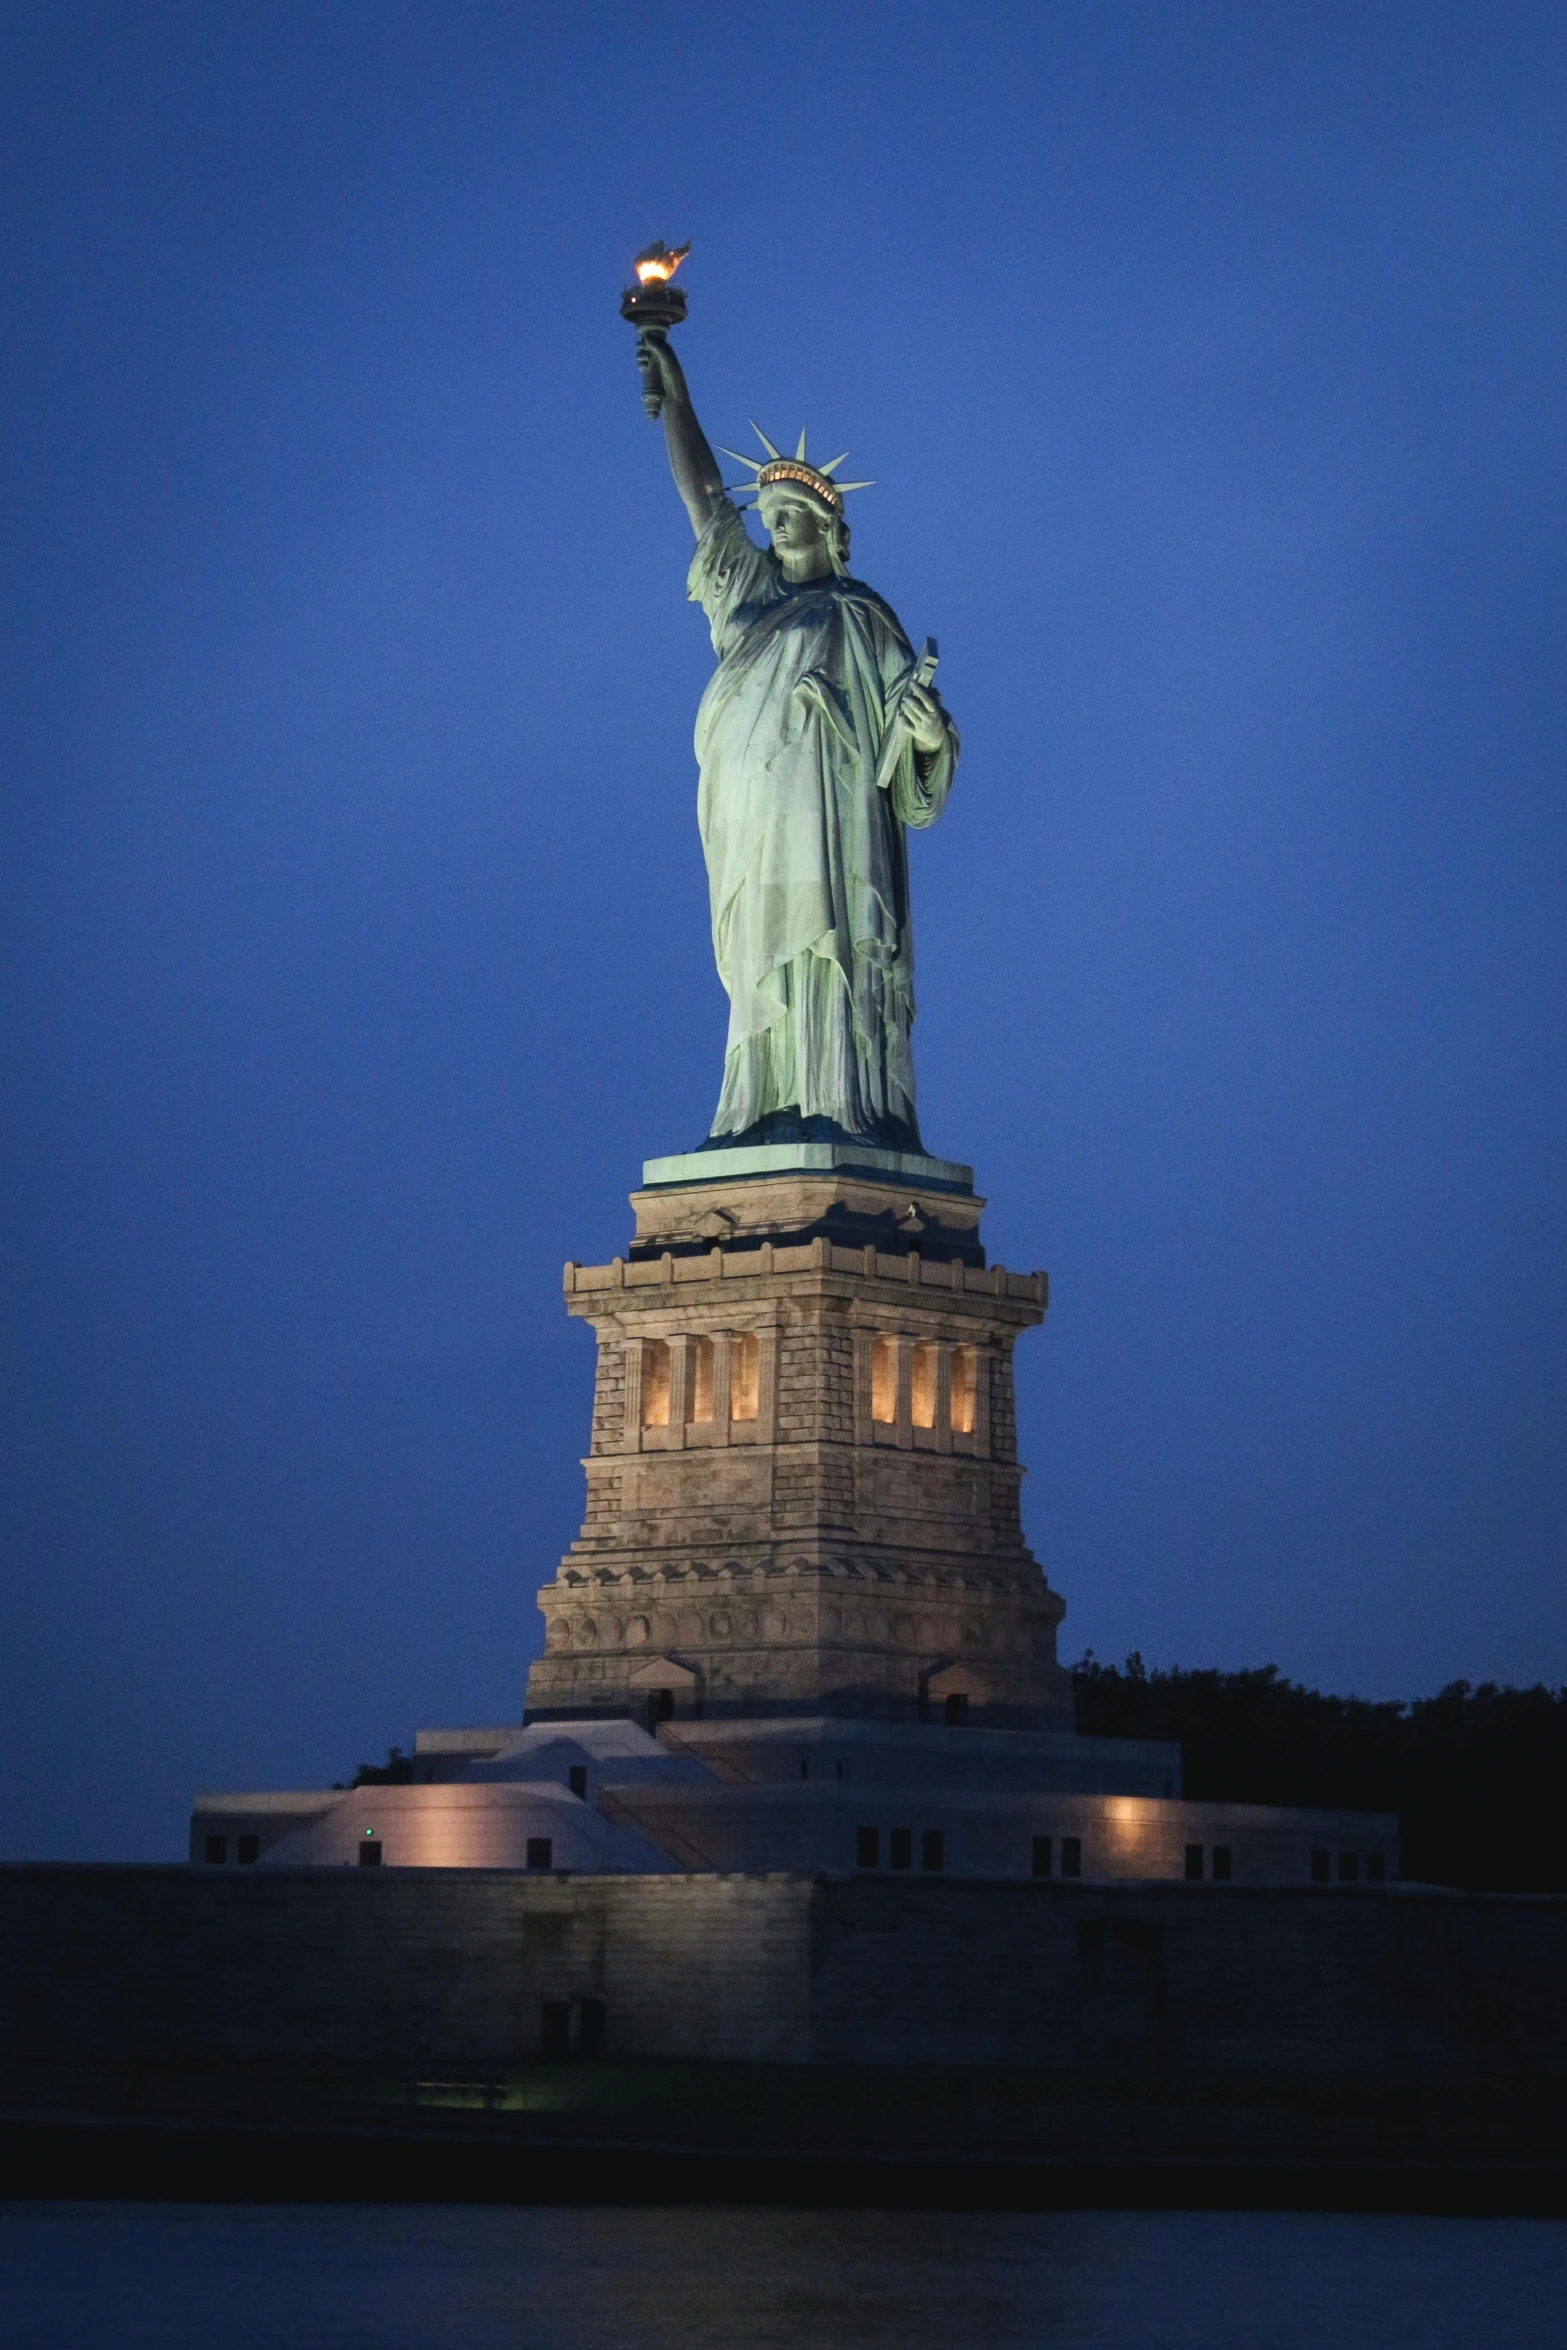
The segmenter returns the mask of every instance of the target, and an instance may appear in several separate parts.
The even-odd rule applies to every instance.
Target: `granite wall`
[[[1271,1888],[815,1878],[801,1875],[540,1878],[498,1872],[25,1866],[0,1869],[0,2057],[15,2065],[180,2064],[322,2057],[408,2066],[502,2066],[540,2054],[547,2007],[602,2021],[606,2054],[883,2064],[1145,2069],[1204,2078],[1267,2071],[1538,2083],[1567,2074],[1567,1901],[1406,1888]]]

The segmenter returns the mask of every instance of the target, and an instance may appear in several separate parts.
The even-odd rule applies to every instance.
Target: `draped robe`
[[[774,553],[753,544],[733,503],[724,499],[698,543],[687,591],[705,609],[718,659],[697,717],[698,816],[708,874],[715,960],[731,1003],[724,1080],[712,1136],[739,1134],[780,1109],[831,1121],[850,1135],[918,1146],[910,1033],[915,1004],[904,826],[926,827],[938,817],[951,786],[958,748],[955,729],[935,755],[917,754],[908,738],[879,787],[878,768],[897,695],[915,664],[909,643],[893,611],[863,583],[834,576],[791,585]]]

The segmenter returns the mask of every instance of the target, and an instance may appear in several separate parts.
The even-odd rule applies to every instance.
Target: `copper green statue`
[[[820,468],[807,460],[804,434],[790,457],[758,433],[766,458],[743,458],[770,546],[753,543],[696,417],[682,368],[662,334],[644,331],[637,346],[646,406],[661,415],[673,475],[697,539],[687,590],[706,612],[718,663],[697,714],[698,815],[709,881],[714,956],[731,1004],[724,1081],[709,1144],[859,1139],[883,1148],[919,1152],[910,1033],[915,1008],[905,829],[934,823],[951,789],[959,740],[931,682],[934,647],[917,658],[894,612],[849,571],[844,491],[832,477],[842,457]]]

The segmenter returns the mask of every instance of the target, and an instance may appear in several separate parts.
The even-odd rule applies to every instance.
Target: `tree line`
[[[1183,1749],[1185,1794],[1195,1799],[1384,1811],[1399,1816],[1403,1878],[1480,1891],[1567,1893],[1567,1689],[1513,1688],[1456,1681],[1428,1699],[1378,1702],[1328,1695],[1292,1682],[1271,1665],[1243,1671],[1148,1669],[1135,1651],[1121,1667],[1100,1662],[1089,1651],[1074,1669],[1078,1730],[1082,1734],[1177,1741]]]

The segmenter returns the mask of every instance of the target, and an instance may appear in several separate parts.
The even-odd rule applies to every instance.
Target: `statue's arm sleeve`
[[[904,825],[919,829],[933,824],[942,812],[953,783],[960,745],[957,729],[948,718],[945,743],[934,755],[917,752],[912,743],[908,743],[897,763],[888,791],[894,813]]]
[[[778,593],[778,564],[771,551],[758,548],[748,535],[738,509],[726,497],[715,505],[712,517],[698,541],[688,574],[688,598],[701,604],[708,620],[715,650],[721,654],[736,612],[743,606],[771,602]]]
[[[940,750],[930,754],[920,753],[906,736],[887,785],[892,812],[903,825],[918,829],[932,825],[942,812],[951,790],[960,749],[960,737],[947,713],[945,738]],[[900,689],[913,667],[914,656],[899,623],[887,612],[881,647],[885,703],[890,715]]]

